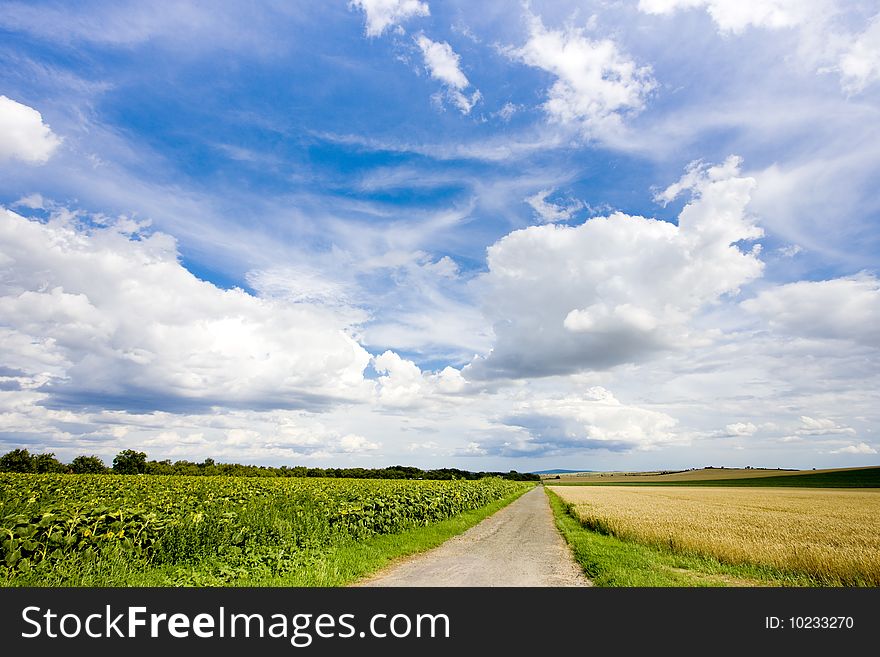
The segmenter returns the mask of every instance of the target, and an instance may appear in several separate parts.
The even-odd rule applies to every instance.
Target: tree
[[[50,453],[40,454],[33,457],[34,470],[38,473],[62,473],[67,472],[67,467],[55,458],[54,453]]]
[[[147,467],[147,457],[146,453],[128,449],[117,454],[113,461],[113,472],[117,474],[141,474],[145,472]]]
[[[104,463],[99,457],[94,455],[90,456],[81,455],[75,458],[70,464],[71,470],[74,474],[100,474],[105,473],[107,469]]]
[[[169,475],[174,474],[172,463],[169,459],[167,459],[160,461],[153,460],[147,462],[145,474],[164,475]]]
[[[35,471],[34,457],[29,453],[27,449],[14,449],[0,457],[0,471],[28,473]]]

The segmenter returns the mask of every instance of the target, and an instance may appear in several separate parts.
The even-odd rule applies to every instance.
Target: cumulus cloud
[[[402,358],[391,350],[373,358],[372,364],[377,373],[381,375],[378,380],[379,386],[379,398],[381,402],[394,406],[408,406],[421,398],[424,384],[421,371],[414,362]]]
[[[849,446],[829,451],[833,454],[846,454],[865,455],[878,454],[878,450],[864,442],[861,442],[855,445],[847,445]]]
[[[758,428],[757,426],[750,422],[739,422],[726,425],[725,430],[726,435],[731,436],[749,436],[753,435],[757,432]]]
[[[422,53],[425,66],[431,76],[443,83],[450,99],[459,109],[464,114],[468,114],[481,97],[480,90],[476,90],[468,97],[464,92],[471,84],[460,68],[460,57],[447,42],[434,42],[423,34],[419,34],[415,40]]]
[[[41,113],[34,109],[4,96],[0,95],[0,161],[16,159],[31,164],[42,164],[48,161],[62,141],[42,119]]]
[[[457,451],[455,455],[462,456],[485,456],[489,454],[488,450],[484,448],[477,441],[471,441],[463,448]]]
[[[579,393],[562,396],[530,399],[515,404],[512,412],[501,420],[503,424],[524,429],[529,435],[515,442],[509,440],[494,444],[495,451],[504,454],[540,452],[551,453],[567,450],[583,450],[606,449],[613,451],[627,451],[635,449],[646,449],[682,440],[675,432],[676,420],[667,414],[621,403],[610,391],[600,386],[593,386]]]
[[[367,36],[373,37],[380,36],[388,29],[396,25],[400,25],[408,19],[413,17],[430,15],[429,3],[418,0],[351,0],[348,6],[362,10],[365,15],[365,32]]]
[[[801,425],[794,433],[799,436],[824,436],[829,435],[852,434],[856,433],[854,429],[845,425],[842,425],[830,419],[824,418],[815,418],[807,416],[801,416]]]
[[[585,207],[584,203],[579,200],[570,200],[564,203],[555,203],[547,201],[547,197],[554,193],[555,189],[550,189],[542,190],[533,195],[526,198],[525,200],[533,209],[538,219],[544,223],[553,223],[567,221],[571,219],[574,214]]]
[[[845,340],[871,347],[880,347],[880,282],[873,274],[861,273],[853,276],[821,281],[803,281],[772,287],[761,292],[754,298],[741,303],[742,308],[765,319],[772,329],[784,335],[826,339]]]
[[[389,350],[373,358],[372,363],[373,368],[379,375],[376,392],[378,402],[382,405],[392,407],[403,407],[420,406],[430,402],[437,403],[437,395],[462,393],[467,384],[460,371],[450,366],[436,373],[423,372],[413,361],[403,358],[396,353]]]
[[[717,167],[691,167],[674,191],[690,190],[692,198],[680,213],[678,224],[620,213],[591,219],[578,226],[545,225],[514,231],[488,248],[488,271],[477,283],[484,297],[484,310],[493,323],[496,341],[488,357],[475,359],[465,370],[465,377],[526,377],[570,373],[642,361],[658,351],[684,346],[693,341],[688,321],[702,308],[718,301],[724,295],[735,295],[741,286],[761,275],[763,265],[755,250],[742,251],[736,243],[757,239],[762,233],[745,211],[755,180],[740,175],[736,157]]]
[[[224,290],[198,279],[180,265],[175,241],[165,233],[131,234],[112,225],[94,227],[62,214],[43,224],[4,209],[0,215],[0,310],[4,364],[50,378],[41,390],[51,393],[54,404],[112,406],[114,398],[134,406],[166,407],[249,404],[253,407],[307,407],[331,400],[357,398],[368,391],[362,375],[371,356],[346,333],[347,328],[333,311],[318,305],[257,298],[239,289]]]
[[[551,120],[563,124],[577,125],[590,134],[595,134],[600,130],[616,129],[624,116],[637,113],[644,108],[646,97],[656,86],[649,66],[639,66],[610,39],[592,40],[585,35],[584,30],[573,27],[557,30],[546,28],[539,16],[530,15],[529,19],[529,38],[521,48],[508,48],[506,52],[512,58],[552,74],[557,78],[548,91],[543,108]]]
[[[734,176],[738,173],[742,163],[741,157],[730,156],[720,165],[708,165],[701,160],[693,161],[686,167],[684,175],[677,181],[654,195],[654,201],[665,205],[674,200],[686,191],[699,191],[700,187],[704,181],[716,181],[728,179]]]
[[[372,442],[363,437],[356,434],[348,434],[339,438],[339,447],[341,452],[346,453],[361,453],[367,451],[373,451],[380,448],[380,444]]]

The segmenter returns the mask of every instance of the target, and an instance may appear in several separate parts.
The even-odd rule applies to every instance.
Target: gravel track
[[[556,527],[548,499],[542,487],[538,486],[465,532],[426,552],[410,557],[358,582],[353,586],[418,587],[560,587],[591,586]]]

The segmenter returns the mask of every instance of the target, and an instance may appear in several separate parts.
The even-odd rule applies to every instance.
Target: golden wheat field
[[[570,504],[585,526],[626,539],[669,548],[675,551],[709,555],[727,563],[751,563],[814,576],[819,584],[880,586],[880,489],[693,488],[650,486],[640,487],[616,486],[550,487],[558,496]]]

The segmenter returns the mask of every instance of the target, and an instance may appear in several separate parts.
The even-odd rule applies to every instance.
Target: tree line
[[[148,460],[145,452],[129,449],[123,450],[114,457],[112,465],[108,467],[99,456],[91,455],[80,455],[67,464],[58,460],[53,453],[32,454],[26,449],[14,449],[0,457],[0,472],[91,474],[127,474],[270,477],[319,477],[373,479],[427,479],[432,480],[477,479],[489,476],[496,476],[505,479],[523,481],[527,480],[540,481],[540,475],[515,471],[503,472],[474,472],[452,468],[424,470],[416,467],[397,465],[384,468],[323,468],[299,466],[270,466],[246,465],[235,463],[217,463],[209,457],[202,462],[159,460]]]

